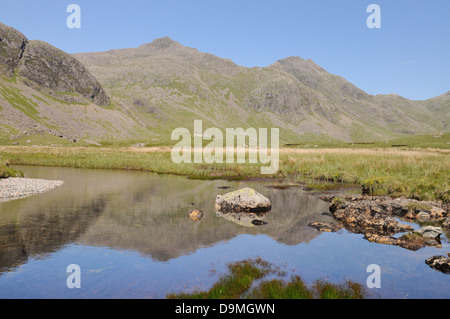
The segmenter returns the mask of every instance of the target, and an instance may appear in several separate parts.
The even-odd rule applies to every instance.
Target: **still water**
[[[265,183],[191,180],[182,177],[136,172],[34,167],[19,167],[26,177],[63,180],[65,185],[44,194],[0,204],[0,298],[164,298],[168,293],[209,289],[219,277],[226,272],[228,263],[249,258],[260,257],[282,268],[289,278],[291,274],[300,275],[309,285],[319,278],[339,283],[349,279],[365,284],[368,277],[367,267],[374,263],[381,267],[381,287],[369,290],[374,297],[387,298],[450,298],[450,276],[431,269],[423,262],[429,257],[450,252],[450,244],[445,236],[442,241],[442,248],[427,247],[414,252],[398,247],[367,242],[359,235],[342,230],[336,233],[322,233],[306,225],[310,221],[330,220],[322,212],[328,211],[328,204],[299,188],[276,189]],[[250,227],[216,215],[214,208],[216,195],[249,186],[271,199],[272,211],[265,216],[266,225]],[[77,263],[81,270],[81,288],[68,289],[66,282],[68,277],[67,266]],[[201,209],[205,214],[201,221],[194,222],[187,215],[194,209]]]

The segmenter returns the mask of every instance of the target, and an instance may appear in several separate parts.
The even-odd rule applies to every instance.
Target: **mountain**
[[[426,101],[412,101],[396,95],[369,95],[343,78],[329,73],[311,60],[293,57],[280,60],[269,66],[249,68],[237,65],[232,61],[185,46],[167,37],[133,48],[70,55],[42,41],[30,40],[13,28],[0,24],[0,142],[9,144],[11,138],[22,141],[30,136],[42,134],[73,141],[139,140],[152,144],[169,144],[172,130],[178,127],[192,128],[194,120],[203,119],[203,128],[252,127],[280,127],[281,143],[297,143],[321,140],[372,141],[449,130],[450,116],[450,95],[446,94]]]
[[[329,73],[311,60],[305,60],[299,57],[289,57],[264,68],[257,67],[249,68],[237,65],[230,60],[221,58],[186,47],[169,38],[165,37],[132,49],[113,50],[105,52],[74,54],[95,75],[116,102],[131,105],[142,121],[149,124],[150,129],[166,133],[175,127],[184,127],[196,119],[202,119],[214,127],[280,127],[285,141],[297,141],[315,136],[326,136],[344,140],[377,140],[415,134],[425,134],[448,129],[449,119],[448,96],[436,101],[412,101],[396,95],[369,95],[341,77]]]
[[[132,136],[136,123],[121,112],[112,109],[110,98],[96,78],[74,57],[42,41],[29,40],[20,32],[10,27],[0,23],[0,139],[3,143],[10,144],[22,139],[27,140],[33,136],[43,137],[39,141],[47,141],[58,142],[62,139],[73,141],[83,137],[104,137],[118,135]],[[115,125],[121,129],[116,133]]]

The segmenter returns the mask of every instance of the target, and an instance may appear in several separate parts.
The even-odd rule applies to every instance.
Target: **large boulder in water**
[[[271,210],[271,203],[269,199],[255,190],[251,188],[243,188],[236,191],[231,192],[223,195],[218,195],[216,199],[215,207],[216,211],[227,212],[266,212]]]

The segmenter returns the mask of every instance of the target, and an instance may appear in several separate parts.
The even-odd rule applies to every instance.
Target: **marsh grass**
[[[228,273],[224,275],[207,291],[195,291],[192,293],[174,293],[166,295],[168,299],[238,299],[242,298],[251,299],[362,299],[366,297],[366,291],[360,284],[350,281],[340,284],[331,283],[323,280],[318,280],[311,286],[306,285],[302,279],[298,276],[293,276],[289,282],[281,279],[262,280],[265,277],[270,274],[273,274],[284,277],[285,273],[270,263],[259,258],[235,262],[228,265]],[[253,284],[258,280],[261,280],[257,285]]]
[[[181,175],[197,179],[228,179],[232,180],[261,179],[289,180],[306,185],[310,185],[317,189],[330,189],[334,186],[356,185],[369,186],[373,195],[404,196],[420,200],[450,200],[450,150],[436,149],[414,149],[410,150],[386,149],[280,149],[280,163],[278,173],[271,175],[260,175],[261,164],[236,163],[228,164],[190,164],[186,163],[176,164],[171,160],[171,147],[133,148],[114,148],[28,147],[19,147],[0,147],[0,155],[7,159],[13,164],[53,166],[106,169],[122,169]]]

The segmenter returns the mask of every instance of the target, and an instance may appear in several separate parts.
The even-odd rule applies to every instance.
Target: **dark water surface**
[[[135,172],[58,168],[20,167],[26,177],[64,180],[64,186],[44,194],[0,204],[0,298],[165,298],[167,293],[209,288],[225,272],[227,263],[248,258],[260,257],[282,268],[287,274],[286,280],[293,274],[300,275],[308,284],[319,278],[339,282],[349,279],[365,284],[368,276],[367,265],[376,264],[381,267],[381,288],[369,290],[375,297],[390,298],[450,298],[450,276],[431,269],[423,262],[429,257],[450,252],[450,245],[447,238],[443,237],[442,248],[428,247],[414,252],[399,247],[370,243],[358,235],[342,230],[336,233],[322,233],[307,226],[309,220],[326,220],[331,218],[320,213],[328,210],[328,204],[298,188],[274,189],[263,183],[191,180],[181,177]],[[215,196],[247,186],[254,188],[272,200],[273,210],[264,217],[267,225],[249,227],[215,215],[214,206]],[[67,268],[69,264],[78,264],[81,270],[81,288],[68,289],[66,282],[68,277]],[[194,209],[201,209],[206,214],[201,221],[195,222],[187,216]],[[220,189],[227,185],[231,189]]]

